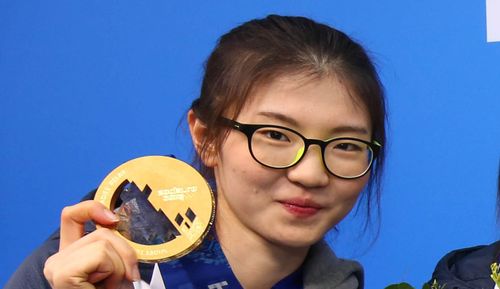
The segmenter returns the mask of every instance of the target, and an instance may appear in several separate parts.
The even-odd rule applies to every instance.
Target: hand
[[[120,288],[124,281],[136,281],[140,279],[136,256],[135,252],[126,241],[107,228],[100,228],[84,237],[84,223],[91,220],[100,225],[106,227],[114,226],[119,218],[97,201],[86,201],[76,205],[64,208],[61,215],[60,242],[59,252],[50,257],[45,263],[44,274],[53,289],[66,289],[70,288],[83,289],[105,288],[110,289]]]

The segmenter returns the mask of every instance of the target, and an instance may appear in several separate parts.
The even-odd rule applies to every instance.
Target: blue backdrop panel
[[[395,1],[192,1],[185,3],[170,1],[25,1],[1,0],[0,5],[0,181],[2,191],[0,214],[2,260],[0,264],[0,287],[4,284],[20,262],[58,226],[60,212],[63,207],[75,203],[88,191],[95,187],[110,170],[128,159],[143,155],[172,153],[187,161],[190,157],[190,144],[186,128],[180,123],[190,103],[198,94],[204,61],[218,37],[232,27],[249,19],[273,13],[308,16],[342,29],[366,46],[375,60],[388,93],[389,115],[389,154],[382,203],[381,231],[378,240],[370,247],[370,236],[359,237],[359,218],[348,219],[329,240],[340,255],[359,259],[366,268],[367,288],[382,288],[387,284],[405,280],[418,285],[428,279],[438,258],[453,248],[488,243],[498,238],[495,222],[496,176],[500,155],[500,43],[486,42],[486,5],[480,1]]]

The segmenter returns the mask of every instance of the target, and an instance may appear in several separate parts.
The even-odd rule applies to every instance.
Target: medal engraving
[[[139,261],[144,262],[155,262],[166,261],[180,257],[190,252],[200,244],[212,225],[215,212],[215,202],[213,193],[205,179],[194,168],[183,162],[173,158],[161,156],[147,156],[128,161],[115,169],[103,180],[95,195],[95,199],[114,211],[120,217],[120,221],[116,227],[115,233],[126,240],[136,250]]]

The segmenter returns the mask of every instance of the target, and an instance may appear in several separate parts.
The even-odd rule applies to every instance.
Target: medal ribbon
[[[196,250],[176,260],[158,264],[166,289],[243,289],[233,273],[227,260],[220,246],[213,233],[208,235],[202,245]],[[272,289],[302,289],[302,271],[299,267],[299,269],[273,286]]]

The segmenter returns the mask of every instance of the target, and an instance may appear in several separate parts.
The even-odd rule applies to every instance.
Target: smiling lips
[[[303,199],[290,199],[288,200],[280,201],[280,202],[287,211],[293,215],[297,217],[305,218],[310,217],[316,214],[321,208],[321,206],[311,201]]]

